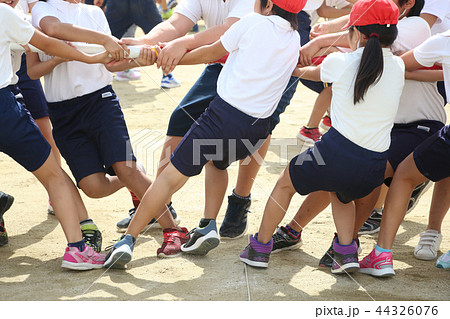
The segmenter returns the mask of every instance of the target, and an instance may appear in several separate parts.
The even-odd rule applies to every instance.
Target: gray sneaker
[[[205,255],[211,250],[215,248],[220,244],[220,240],[217,231],[216,220],[211,220],[208,225],[202,228],[198,227],[190,231],[187,235],[192,234],[189,241],[181,246],[181,252],[197,255]]]

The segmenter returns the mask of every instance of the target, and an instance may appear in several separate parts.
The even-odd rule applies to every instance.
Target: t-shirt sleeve
[[[221,36],[220,40],[225,49],[229,52],[232,52],[238,49],[240,40],[241,40],[242,36],[248,29],[249,23],[251,26],[253,19],[254,15],[251,14],[240,20],[235,23]]]
[[[327,56],[323,61],[321,65],[320,77],[322,82],[331,83],[335,81],[340,78],[342,71],[344,63],[344,53],[336,52]]]
[[[32,17],[32,22],[33,26],[40,28],[40,24],[41,20],[45,17],[50,16],[58,18],[57,12],[55,8],[44,2],[39,2],[34,5],[34,6],[31,13]]]
[[[426,67],[431,67],[437,62],[442,64],[443,56],[447,54],[442,50],[446,48],[445,42],[446,38],[436,35],[426,41],[413,50],[414,56],[418,63]]]
[[[237,18],[241,19],[242,18],[248,14],[254,11],[254,1],[252,0],[241,0],[239,1],[235,1],[233,6],[230,11],[227,17],[228,18]]]
[[[180,3],[179,3],[175,9],[175,12],[180,14],[186,17],[195,23],[202,19],[202,8],[200,0],[185,0]]]
[[[450,9],[450,1],[448,0],[426,0],[424,4],[422,11],[421,9],[421,14],[425,14],[424,13],[433,15],[437,17],[438,19],[437,23],[444,21],[446,16]]]
[[[21,17],[10,7],[6,5],[1,5],[0,10],[0,21],[8,21],[8,27],[3,30],[4,35],[9,41],[17,43],[23,45],[27,44],[31,39],[34,34],[35,30],[31,24],[26,21]]]

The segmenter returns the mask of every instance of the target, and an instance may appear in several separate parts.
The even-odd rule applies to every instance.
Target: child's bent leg
[[[305,226],[320,213],[330,204],[330,200],[329,193],[324,191],[316,191],[308,195],[302,203],[296,214],[288,226],[298,232],[302,231]]]
[[[422,175],[418,169],[414,161],[413,154],[410,154],[398,167],[395,173],[387,195],[380,230],[378,237],[378,246],[385,249],[392,249],[394,239],[400,225],[404,218],[413,189],[419,184],[424,182],[428,179]]]
[[[450,177],[449,177],[435,183],[429,215],[427,229],[437,230],[440,234],[443,220],[448,211],[450,207]]]
[[[340,201],[335,193],[329,193],[332,206],[333,217],[338,235],[339,240],[339,244],[344,245],[350,245],[353,240],[353,233],[355,221],[355,206],[353,202],[345,204]]]
[[[269,242],[276,228],[280,223],[285,215],[293,196],[296,192],[290,178],[289,171],[289,165],[280,176],[271,194],[265,207],[263,218],[258,232],[258,236],[257,240],[261,243],[265,244]]]
[[[131,221],[126,233],[136,238],[142,230],[153,217],[159,221],[160,216],[158,215],[168,199],[186,183],[189,177],[183,175],[170,163],[158,178],[154,181],[145,193],[137,210]]]
[[[37,119],[35,119],[35,121],[44,137],[50,145],[53,153],[58,164],[61,166],[61,156],[53,137],[51,124],[50,120],[48,116],[45,117]]]
[[[110,176],[100,172],[92,174],[81,179],[78,183],[78,185],[88,197],[93,198],[101,198],[106,197],[116,192],[123,187],[123,185],[117,176]]]
[[[375,189],[368,195],[366,197],[355,200],[355,208],[356,212],[355,219],[353,238],[357,238],[359,230],[360,230],[364,223],[370,216],[374,208],[381,191],[381,185]]]
[[[331,98],[332,92],[331,87],[327,87],[323,89],[323,90],[318,96],[315,102],[309,119],[307,125],[308,128],[317,128],[319,125],[322,118],[330,106],[331,102]]]
[[[219,169],[210,161],[205,167],[205,202],[204,219],[216,219],[223,201],[226,191],[228,183],[228,175],[227,170],[223,170]]]

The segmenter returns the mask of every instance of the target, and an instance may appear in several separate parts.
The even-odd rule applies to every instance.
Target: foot
[[[394,276],[395,274],[393,267],[393,260],[391,252],[382,252],[377,256],[374,248],[371,253],[364,258],[358,263],[360,267],[359,272],[370,275],[378,277],[385,277]]]
[[[157,251],[157,257],[167,258],[179,256],[181,253],[181,246],[189,241],[190,237],[186,228],[182,227],[180,230],[173,228],[164,229],[163,232],[164,236],[164,240],[162,245]]]
[[[382,210],[374,209],[371,214],[371,215],[365,222],[358,233],[358,235],[369,234],[374,234],[378,232],[379,232],[381,223],[382,214]]]
[[[313,144],[321,139],[322,135],[319,131],[319,129],[317,128],[308,128],[305,126],[303,126],[298,133],[297,136],[298,139],[304,142]]]
[[[161,82],[161,87],[164,88],[175,88],[181,86],[181,82],[174,78],[174,76],[170,73],[167,75],[163,75]]]
[[[52,204],[49,198],[48,202],[47,213],[54,216],[55,214],[54,210],[52,206]]]
[[[228,206],[226,211],[225,216],[219,231],[221,237],[228,239],[236,239],[242,237],[245,233],[247,229],[247,216],[251,203],[251,197],[245,198],[240,198],[236,196],[233,191],[233,194],[228,197]]]
[[[250,242],[241,254],[239,259],[244,263],[254,267],[263,268],[267,268],[268,266],[270,254],[273,248],[273,238],[268,242],[270,243],[265,244],[258,242],[256,238],[251,234],[249,240]],[[257,237],[257,233],[255,236]]]
[[[102,235],[98,228],[95,224],[84,224],[86,225],[81,225],[81,229],[84,241],[88,246],[92,247],[95,251],[99,253],[101,251],[102,241]]]
[[[80,251],[77,247],[66,247],[66,249],[61,267],[66,269],[77,270],[86,270],[102,268],[105,261],[105,255],[97,253],[92,247],[86,245],[84,251]]]
[[[14,197],[8,194],[4,193],[0,191],[0,247],[6,245],[8,242],[8,237],[3,217],[4,213],[10,208],[14,201]]]
[[[175,8],[178,4],[177,0],[170,0],[167,4],[168,8],[171,9]]]
[[[437,253],[439,249],[442,239],[442,235],[436,230],[429,229],[420,234],[420,238],[419,242],[415,248],[414,252],[414,256],[418,259],[423,260],[433,260],[437,258]]]
[[[135,70],[137,69],[132,69],[128,70],[119,72],[116,72],[115,79],[117,81],[128,81],[139,80],[141,77],[141,73],[137,71]]]
[[[436,263],[436,267],[438,268],[445,269],[450,269],[450,250],[444,254],[439,257]]]
[[[321,123],[320,124],[320,129],[321,127],[324,131],[328,131],[331,128],[332,124],[331,125],[331,120],[330,116],[326,115],[323,118]]]
[[[426,192],[432,185],[431,181],[427,181],[419,185],[413,190],[408,206],[406,213],[407,214],[413,210],[416,206],[418,203],[421,196],[426,193]]]
[[[320,260],[319,263],[319,267],[325,267],[330,268],[332,267],[333,259],[334,259],[333,244],[335,240],[337,237],[337,233],[335,233],[333,240],[328,250],[327,251]],[[358,248],[358,255],[361,254],[362,250],[359,239],[356,239],[356,241]]]
[[[215,220],[211,220],[208,225],[202,228],[199,227],[195,228],[188,233],[187,236],[192,234],[188,242],[181,246],[181,252],[197,255],[205,255],[211,250],[215,248],[220,244],[220,240],[217,234],[217,229]]]
[[[122,235],[120,239],[114,244],[111,250],[105,258],[104,268],[110,268],[125,269],[128,262],[130,262],[132,258],[132,253],[134,248],[135,240],[132,236],[128,234],[129,235]]]
[[[358,253],[358,247],[355,239],[350,245],[342,245],[338,243],[338,238],[336,238],[333,244],[333,252],[334,258],[331,269],[331,273],[336,274],[350,273],[359,270]]]
[[[120,221],[116,224],[118,233],[119,232],[125,232],[128,227],[129,224],[137,209],[133,208],[129,210],[129,216]],[[157,221],[156,219],[152,219],[148,224],[140,233],[145,232],[149,229],[151,228],[156,229],[160,229],[161,227]],[[167,207],[171,213],[174,220],[177,225],[179,225],[181,221],[176,212],[170,203]]]
[[[301,232],[296,236],[291,233],[287,227],[282,226],[278,227],[275,233],[272,237],[273,243],[272,253],[275,253],[286,250],[293,250],[299,248],[302,244],[301,236]]]

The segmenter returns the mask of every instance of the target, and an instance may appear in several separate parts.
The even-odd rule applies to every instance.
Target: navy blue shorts
[[[199,78],[180,103],[173,112],[170,119],[167,132],[167,136],[177,136],[182,137],[188,132],[192,125],[204,112],[214,98],[218,96],[217,91],[217,81],[220,73],[223,67],[221,64],[215,63],[207,66]],[[286,108],[289,104],[296,90],[299,78],[291,77],[287,86],[275,111],[270,118],[270,124],[269,135],[280,121],[280,114],[284,112]]]
[[[111,86],[109,85],[101,89],[86,95],[69,100],[53,103],[48,103],[50,116],[53,127],[53,135],[57,146],[68,165],[77,183],[83,178],[95,173],[107,171],[114,163],[122,161],[135,161],[125,120],[117,97]]]
[[[404,124],[395,124],[391,132],[391,144],[388,153],[388,160],[390,164],[395,171],[400,163],[410,154],[414,151],[414,149],[428,138],[441,129],[444,125],[442,122],[429,120],[425,120]]]
[[[233,162],[243,159],[252,154],[263,144],[269,133],[270,118],[262,119],[255,118],[244,113],[230,105],[218,96],[217,96],[206,110],[183,138],[173,153],[171,159],[172,164],[176,167],[179,172],[186,176],[194,176],[200,174],[204,165],[211,160],[218,169],[224,170]]]
[[[38,119],[49,116],[47,103],[46,99],[40,80],[34,80],[30,79],[27,73],[26,62],[26,56],[27,55],[23,54],[21,63],[21,67],[17,73],[16,73],[19,78],[17,85],[23,98],[23,102],[26,108],[31,114],[34,119]]]
[[[439,181],[450,176],[450,125],[448,125],[441,128],[441,129],[415,148],[413,155],[415,163],[419,171],[427,178],[435,182]]]
[[[2,88],[0,91],[0,151],[5,153],[11,157],[17,162],[30,172],[34,172],[42,166],[50,154],[51,148],[41,133],[38,127],[27,110],[16,100],[14,95],[9,88]]]
[[[387,152],[376,152],[368,150],[357,145],[346,138],[332,127],[327,133],[323,135],[322,139],[312,147],[292,159],[289,165],[289,172],[292,183],[295,189],[299,194],[304,195],[317,191],[335,192],[340,201],[344,203],[348,203],[356,199],[362,198],[368,195],[377,187],[383,184],[387,160]]]

